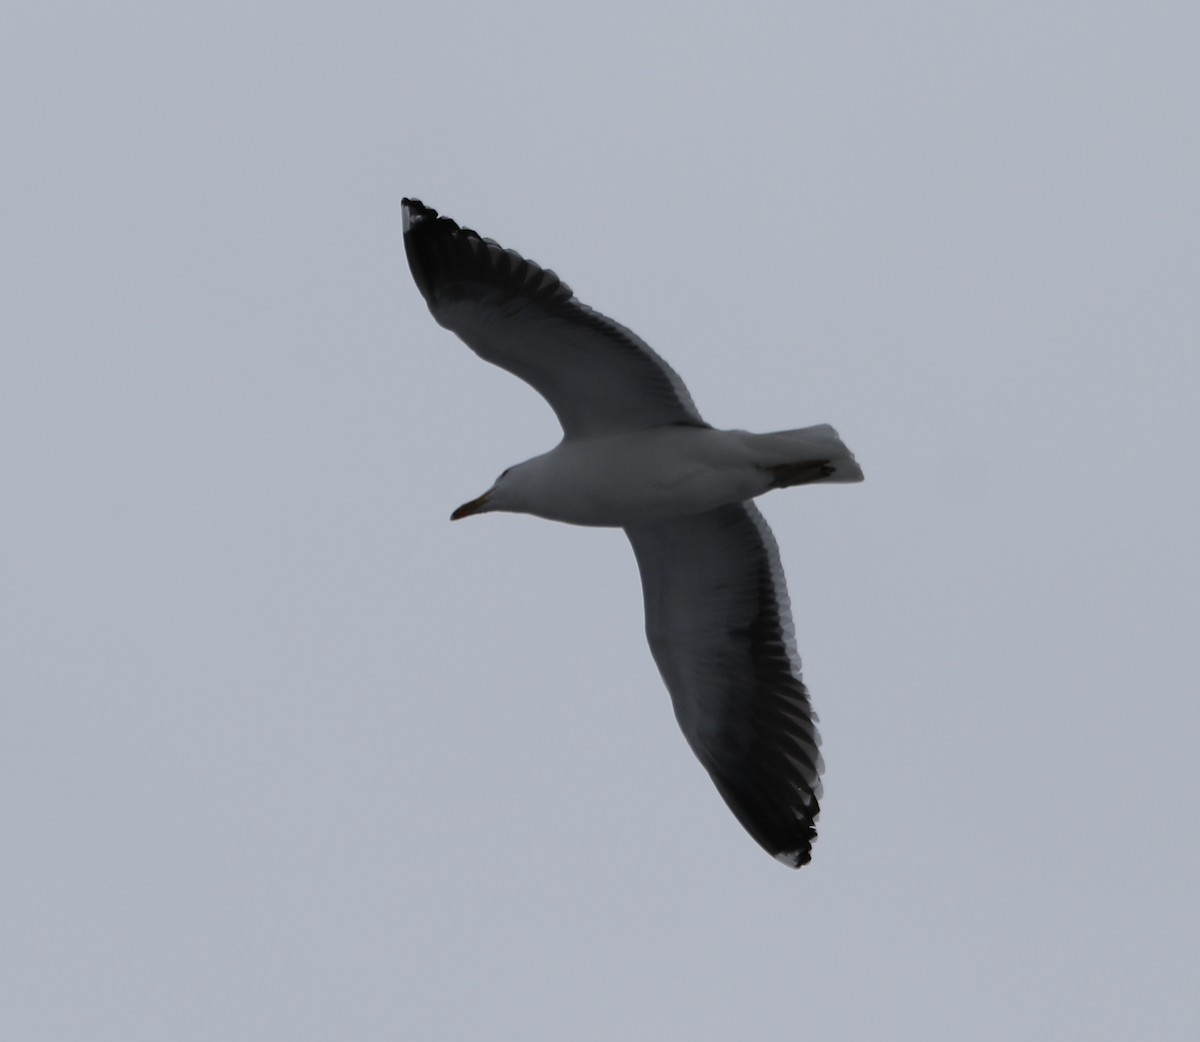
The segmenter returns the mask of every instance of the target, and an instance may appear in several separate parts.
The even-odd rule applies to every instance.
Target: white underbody
[[[776,482],[770,467],[807,462],[833,462],[835,470],[825,481],[859,481],[862,473],[832,427],[823,425],[765,435],[688,426],[660,427],[597,438],[566,439],[551,451],[509,469],[488,495],[488,509],[528,513],[552,520],[582,525],[622,527],[652,523],[704,512],[763,494]]]

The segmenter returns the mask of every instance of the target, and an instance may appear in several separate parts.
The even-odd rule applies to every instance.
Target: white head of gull
[[[405,250],[414,279],[436,321],[458,335],[476,354],[532,384],[556,412],[565,436],[553,450],[508,468],[487,492],[453,511],[452,520],[496,510],[521,513],[581,525],[623,527],[632,545],[642,579],[648,644],[672,699],[677,720],[691,748],[742,825],[763,848],[792,868],[810,861],[823,770],[816,721],[795,651],[787,592],[773,535],[751,500],[772,489],[806,484],[862,481],[862,471],[831,426],[821,425],[768,434],[715,430],[702,420],[679,376],[634,333],[580,303],[558,276],[412,199],[403,200]]]

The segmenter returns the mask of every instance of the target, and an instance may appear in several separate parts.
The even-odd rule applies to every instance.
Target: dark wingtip
[[[427,302],[431,302],[435,271],[434,241],[438,238],[439,231],[453,235],[459,232],[459,227],[453,220],[439,216],[437,211],[414,198],[405,197],[402,201],[403,233],[406,254],[413,277],[421,294]]]
[[[436,220],[439,216],[437,211],[424,205],[419,199],[404,197],[402,201],[403,231],[407,235],[414,226],[426,220]]]
[[[551,271],[545,269],[446,217],[414,198],[402,198],[403,230],[406,256],[416,285],[431,309],[435,307],[435,297],[455,292],[453,284],[465,280],[486,281],[493,287],[547,306],[564,303],[572,297],[572,290]]]
[[[806,839],[804,846],[800,849],[774,852],[773,856],[781,863],[793,869],[798,869],[811,862],[812,854],[811,849],[815,833]]]

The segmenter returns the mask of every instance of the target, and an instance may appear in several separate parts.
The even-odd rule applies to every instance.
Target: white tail
[[[863,481],[863,473],[860,467],[833,427],[826,423],[804,428],[760,435],[756,437],[756,447],[761,450],[764,458],[763,465],[775,473],[776,481],[773,487],[788,487],[792,485],[819,482],[834,482],[849,483]]]

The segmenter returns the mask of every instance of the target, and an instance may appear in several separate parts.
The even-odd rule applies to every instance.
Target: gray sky
[[[1195,450],[1200,338],[1200,8],[1191,3],[659,4],[513,4],[17,4],[0,42],[2,115],[0,445],[0,832],[0,1036],[10,1040],[167,1040],[916,1038],[938,1040],[1185,1038],[1198,1018],[1196,629],[1200,611]],[[643,639],[636,566],[622,535],[495,515],[451,527],[448,511],[557,438],[554,416],[530,389],[475,357],[429,318],[404,266],[398,201],[409,193],[560,272],[585,301],[638,331],[678,369],[710,422],[762,430],[834,422],[867,471],[864,486],[790,490],[763,500],[787,567],[804,670],[823,723],[827,791],[813,863],[796,874],[775,864],[742,832],[685,746]]]

